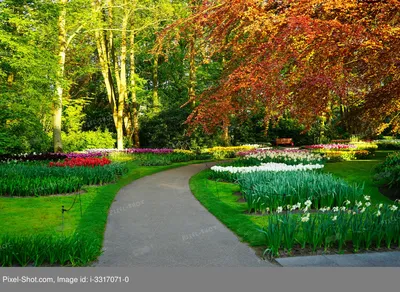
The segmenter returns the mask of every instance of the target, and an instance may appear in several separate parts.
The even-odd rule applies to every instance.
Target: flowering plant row
[[[0,164],[0,196],[39,196],[69,193],[79,191],[83,185],[92,185],[108,183],[114,181],[120,176],[127,172],[128,168],[123,164],[117,163],[112,163],[104,166],[84,167],[48,167],[48,165],[11,164]]]
[[[321,163],[325,162],[321,155],[312,153],[307,150],[268,150],[261,149],[257,150],[254,150],[242,152],[236,154],[244,159],[252,159],[257,160],[263,162],[273,162],[289,164],[299,164],[301,163],[306,164]]]
[[[233,174],[236,173],[249,173],[263,171],[281,172],[284,171],[302,171],[309,170],[322,169],[325,165],[317,164],[309,164],[305,165],[301,164],[293,165],[289,165],[282,163],[278,163],[271,162],[267,163],[263,163],[259,166],[236,167],[234,166],[214,166],[210,169],[216,172],[228,172]]]
[[[68,158],[66,159],[62,162],[50,162],[49,165],[51,167],[75,167],[80,166],[89,167],[102,166],[112,163],[110,162],[112,161],[105,157],[101,158],[91,157],[93,158],[83,158],[77,157],[79,158]]]
[[[320,150],[315,150],[317,151],[327,159],[327,161],[334,162],[347,161],[361,159],[367,159],[369,158],[374,154],[367,150],[350,150],[350,151],[327,149],[318,149]]]
[[[49,160],[56,161],[58,160],[67,158],[67,155],[62,153],[37,153],[33,152],[35,153],[13,154],[6,154],[0,155],[0,162],[14,162],[35,161],[40,161]]]
[[[284,171],[280,172],[268,171],[264,171],[244,173],[236,173],[211,171],[210,179],[221,179],[239,184],[241,192],[247,204],[248,212],[265,212],[266,208],[274,212],[280,206],[292,205],[299,202],[303,204],[306,200],[311,202],[310,208],[317,209],[323,206],[327,206],[332,207],[338,205],[342,205],[347,201],[351,201],[353,205],[362,198],[364,191],[364,187],[354,184],[350,185],[346,182],[329,174],[322,173],[318,173],[314,171]]]
[[[318,144],[316,145],[312,145],[304,146],[304,148],[309,149],[354,149],[358,147],[352,144]]]
[[[298,246],[303,249],[307,247],[314,251],[322,247],[325,251],[331,248],[337,248],[340,253],[348,246],[355,252],[364,249],[379,248],[383,246],[390,248],[394,245],[400,246],[400,213],[397,205],[386,205],[380,204],[375,208],[371,207],[369,200],[364,203],[358,202],[352,209],[345,206],[337,206],[332,208],[324,207],[312,214],[308,211],[308,207],[306,204],[302,216],[294,211],[299,206],[288,206],[286,212],[283,212],[283,208],[279,207],[276,213],[268,216],[267,225],[260,230],[265,236],[268,249],[264,252],[277,257],[282,249],[291,254],[294,247]]]
[[[85,152],[77,153],[79,152],[74,153],[74,152],[66,154],[67,158],[73,159],[74,158],[83,158],[83,159],[87,158],[91,158],[107,156],[109,154],[106,152],[98,151],[94,152],[94,151],[92,152]]]

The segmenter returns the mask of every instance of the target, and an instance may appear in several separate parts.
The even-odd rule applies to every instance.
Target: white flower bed
[[[259,166],[240,167],[226,166],[227,167],[219,166],[215,166],[211,167],[211,170],[218,172],[242,173],[247,173],[263,171],[270,171],[274,172],[285,171],[300,171],[320,169],[324,167],[324,165],[318,164],[309,164],[305,165],[301,164],[295,165],[289,165],[282,163],[275,163],[271,162],[269,163],[263,163]]]
[[[245,159],[254,158],[261,161],[268,159],[272,160],[275,159],[279,159],[296,162],[297,161],[307,161],[312,162],[310,161],[317,162],[323,160],[321,156],[317,154],[311,153],[310,151],[298,150],[265,150],[263,151],[256,151],[250,152],[244,156]]]

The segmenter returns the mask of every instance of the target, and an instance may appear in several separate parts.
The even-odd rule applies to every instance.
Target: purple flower
[[[174,151],[173,149],[163,148],[159,149],[145,148],[132,148],[130,149],[126,149],[125,152],[130,153],[134,153],[132,154],[139,153],[137,154],[144,153],[163,154],[168,154],[173,152]]]

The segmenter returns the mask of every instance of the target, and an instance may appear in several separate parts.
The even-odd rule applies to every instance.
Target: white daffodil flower
[[[304,222],[308,222],[310,218],[308,217],[310,216],[303,216],[302,218],[301,216],[301,221]]]
[[[305,165],[301,164],[295,165],[289,165],[282,163],[275,163],[272,162],[268,163],[263,163],[259,166],[238,167],[230,166],[215,166],[211,167],[211,170],[217,172],[241,173],[250,173],[264,171],[272,172],[291,171],[299,171],[319,169],[323,168],[325,166],[318,164],[309,164]]]

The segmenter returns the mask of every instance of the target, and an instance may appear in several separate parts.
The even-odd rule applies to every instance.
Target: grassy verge
[[[364,183],[365,189],[364,193],[371,196],[371,202],[379,202],[390,203],[391,201],[386,197],[381,194],[378,189],[378,185],[372,180],[374,173],[374,168],[379,164],[383,162],[388,154],[394,151],[377,151],[373,159],[365,160],[358,160],[332,163],[328,163],[325,165],[324,172],[332,173],[336,176],[340,177],[347,181],[351,183],[356,183],[360,184]]]
[[[165,166],[139,166],[137,161],[126,162],[130,170],[115,183],[106,185],[85,187],[85,192],[80,195],[83,216],[81,217],[79,196],[74,195],[16,198],[0,197],[0,266],[21,265],[50,265],[54,264],[69,265],[85,265],[97,258],[100,254],[109,209],[117,193],[120,189],[136,179],[162,171],[195,163],[199,163],[207,161],[196,161],[177,163]],[[61,211],[62,205],[68,210],[73,204],[75,199],[75,204],[69,212],[65,212],[63,221]]]
[[[259,216],[249,216],[244,213],[247,209],[247,204],[242,202],[238,202],[240,197],[233,194],[239,191],[239,186],[232,183],[216,182],[207,179],[211,171],[209,170],[205,170],[193,176],[190,180],[190,187],[193,194],[200,202],[207,209],[225,225],[239,236],[241,240],[248,243],[252,246],[261,246],[264,242],[264,236],[256,230],[261,227],[266,221],[265,217]]]

